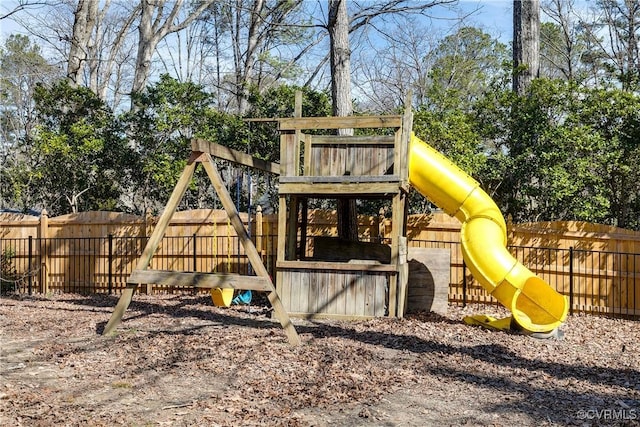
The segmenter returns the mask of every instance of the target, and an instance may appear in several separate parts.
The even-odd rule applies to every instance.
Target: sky
[[[506,44],[510,42],[512,38],[513,24],[513,0],[460,0],[460,9],[466,13],[471,14],[468,18],[470,24],[477,26]]]
[[[469,21],[472,24],[481,27],[487,32],[494,36],[499,38],[503,43],[511,40],[512,32],[512,0],[460,0],[460,9],[465,13],[469,13],[474,12]],[[24,31],[10,19],[0,20],[0,40],[3,41],[12,33],[24,33]],[[445,18],[440,22],[442,26],[448,26],[447,18],[451,19],[457,17],[449,11],[440,8],[434,12],[434,16]],[[16,0],[0,0],[0,16],[12,9],[19,2]]]

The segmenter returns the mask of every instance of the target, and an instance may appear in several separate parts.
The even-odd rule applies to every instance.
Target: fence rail
[[[71,292],[78,293],[118,293],[125,288],[127,279],[134,268],[147,241],[147,237],[126,237],[110,235],[105,237],[53,238],[0,238],[0,285],[3,292],[12,291],[23,293]],[[588,249],[540,247],[513,245],[508,248],[515,257],[559,292],[570,297],[570,312],[588,312],[640,319],[640,254],[629,252],[613,252]],[[190,236],[165,236],[153,259],[149,268],[166,270],[252,274],[242,246],[235,235],[211,236],[199,236],[195,233]],[[463,261],[459,242],[412,239],[409,246],[428,248],[448,248],[451,252],[449,301],[456,304],[479,303],[497,303],[472,276]],[[277,235],[259,235],[253,237],[269,273],[275,272]],[[164,287],[154,287],[155,292],[170,292],[175,290]]]

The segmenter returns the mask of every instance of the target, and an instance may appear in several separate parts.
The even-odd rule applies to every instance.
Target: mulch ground
[[[304,345],[291,347],[278,323],[271,320],[268,306],[216,308],[206,296],[180,295],[136,295],[115,335],[106,338],[100,334],[118,299],[104,295],[87,296],[64,294],[51,297],[5,297],[0,300],[0,426],[97,425],[179,425],[394,426],[453,425],[528,426],[553,425],[640,425],[640,322],[583,315],[570,317],[562,328],[563,338],[540,340],[515,333],[492,331],[462,324],[462,316],[475,313],[502,315],[501,309],[491,306],[450,307],[448,315],[420,314],[401,319],[378,319],[354,322],[294,320]]]

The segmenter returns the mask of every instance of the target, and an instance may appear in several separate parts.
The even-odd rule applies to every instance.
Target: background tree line
[[[280,155],[274,125],[244,121],[249,117],[291,116],[295,88],[304,90],[304,115],[350,114],[347,102],[356,114],[397,113],[408,90],[414,91],[415,131],[481,182],[482,186],[515,221],[584,220],[640,229],[640,60],[638,46],[640,7],[637,2],[608,0],[585,3],[569,0],[542,1],[539,46],[539,69],[522,92],[513,92],[514,76],[530,68],[513,65],[512,48],[466,17],[429,32],[427,17],[444,8],[456,8],[456,1],[413,2],[409,1],[368,2],[263,0],[103,2],[17,0],[0,17],[25,23],[30,35],[10,35],[0,49],[0,208],[45,209],[54,214],[93,209],[113,209],[139,213],[161,210],[188,156],[190,137],[202,137],[277,162]],[[274,192],[274,178],[223,164],[223,174],[230,188],[238,188],[242,207],[247,208],[250,175],[255,199],[266,202]],[[185,208],[217,206],[206,179],[198,179],[183,204]],[[415,212],[430,208],[428,202],[415,195],[410,206]],[[338,95],[347,93],[351,98],[338,102]]]

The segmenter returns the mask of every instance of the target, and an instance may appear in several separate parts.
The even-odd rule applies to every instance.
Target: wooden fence
[[[50,218],[45,213],[39,217],[0,213],[0,254],[12,260],[12,270],[1,272],[5,276],[21,277],[22,286],[29,284],[35,292],[108,292],[122,289],[158,218],[107,212],[85,212]],[[640,232],[601,225],[570,221],[523,224],[508,224],[508,244],[515,257],[559,291],[571,296],[572,310],[579,311],[640,315]],[[251,273],[242,248],[224,212],[216,210],[194,210],[176,213],[149,268],[158,269],[191,271]],[[459,243],[460,223],[446,214],[437,213],[408,216],[407,233],[411,246],[449,248],[451,252],[451,279],[449,299],[454,302],[493,302],[464,267]],[[253,215],[241,214],[269,271],[274,272],[277,238],[277,217],[259,212]],[[359,232],[363,240],[386,241],[391,229],[391,220],[382,215],[360,217]],[[307,236],[336,236],[336,212],[310,211]]]

